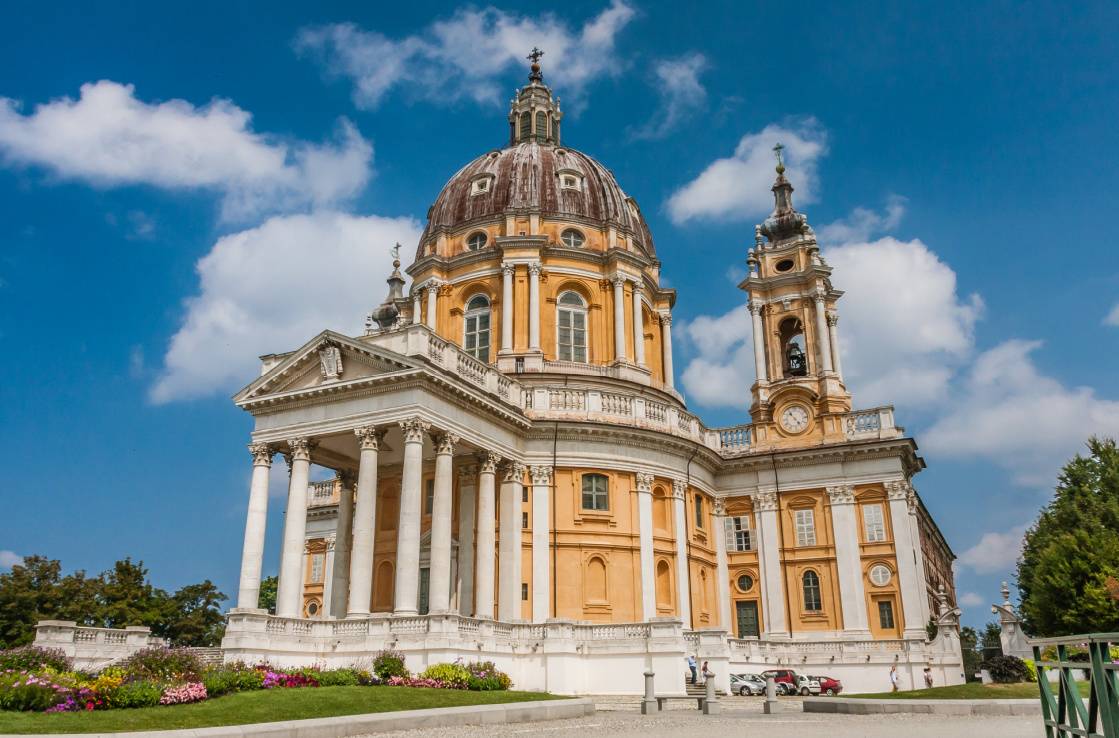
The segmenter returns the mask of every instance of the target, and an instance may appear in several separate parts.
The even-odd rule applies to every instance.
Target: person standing
[[[899,676],[896,665],[893,665],[890,670],[889,677],[892,689],[891,691],[895,693],[899,691]]]
[[[686,660],[691,673],[691,684],[695,685],[697,681],[697,663],[696,659],[694,655],[689,655]]]
[[[933,687],[933,678],[930,666],[926,666],[924,669],[924,679],[925,687],[928,689]]]
[[[713,672],[710,672],[708,664],[709,663],[706,659],[702,665],[700,671],[703,678],[703,682],[705,685],[709,677],[713,676]]]

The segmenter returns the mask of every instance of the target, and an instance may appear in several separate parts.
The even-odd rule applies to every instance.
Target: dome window
[[[488,238],[485,232],[479,232],[472,233],[467,240],[467,249],[470,251],[477,251],[485,247],[488,241]]]
[[[561,240],[564,246],[571,248],[581,248],[585,243],[585,237],[581,232],[575,229],[565,229],[561,235]]]
[[[464,334],[463,347],[467,353],[480,361],[488,363],[490,355],[490,303],[486,296],[480,294],[474,296],[468,301],[464,317]]]
[[[791,270],[795,266],[795,262],[791,259],[786,259],[778,262],[775,267],[777,271],[781,272],[785,272]]]
[[[587,310],[586,303],[580,295],[572,291],[565,291],[559,298],[557,308],[557,333],[558,355],[560,360],[587,363]]]
[[[564,169],[557,172],[557,175],[561,189],[582,190],[583,178],[579,172],[569,169]]]
[[[476,178],[472,182],[471,195],[479,195],[489,193],[491,189],[492,181],[493,177],[489,175]]]

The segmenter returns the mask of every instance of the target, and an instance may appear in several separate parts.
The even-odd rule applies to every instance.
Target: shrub
[[[418,676],[422,679],[440,681],[445,687],[453,689],[467,689],[472,675],[466,667],[460,664],[440,663],[429,666]]]
[[[103,697],[108,707],[115,709],[141,708],[155,706],[160,704],[163,691],[159,684],[151,681],[140,680],[124,683],[106,692]]]
[[[319,686],[327,687],[332,686],[359,686],[361,682],[358,672],[352,669],[344,668],[318,672],[315,676],[318,682]]]
[[[389,650],[383,650],[377,654],[373,662],[372,672],[382,681],[386,681],[393,677],[409,677],[410,673],[405,664],[405,658],[403,654]]]
[[[23,670],[6,670],[0,674],[0,709],[18,711],[44,711],[65,698],[67,691],[65,687],[58,684],[48,677]]]
[[[468,688],[477,691],[491,691],[508,690],[513,685],[510,677],[496,668],[492,661],[468,663],[466,667],[471,675],[468,682]]]
[[[1028,669],[1025,663],[1017,657],[1000,655],[988,659],[981,664],[981,668],[986,669],[994,681],[998,683],[1012,683],[1026,681]]]
[[[1028,682],[1037,682],[1037,674],[1036,665],[1033,659],[1026,659],[1022,661],[1026,667],[1026,673],[1025,677]]]
[[[209,696],[214,697],[235,692],[255,690],[263,688],[264,672],[260,670],[244,666],[243,664],[233,664],[220,667],[212,667],[205,670],[202,676],[202,682],[206,688]]]
[[[72,667],[72,661],[61,649],[44,648],[32,645],[19,647],[0,651],[0,671],[11,669],[18,671],[36,671],[43,668],[50,668],[60,672],[69,671]]]
[[[184,704],[188,703],[201,701],[207,699],[207,692],[205,686],[199,682],[192,682],[170,687],[163,690],[162,696],[159,699],[159,704],[164,705]]]
[[[162,647],[150,647],[138,651],[124,661],[121,666],[128,680],[147,680],[167,682],[175,681],[198,682],[203,670],[200,660],[193,652],[184,648],[170,649]]]

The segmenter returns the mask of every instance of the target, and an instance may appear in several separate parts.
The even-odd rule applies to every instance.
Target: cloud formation
[[[653,140],[664,138],[704,105],[708,93],[698,77],[709,65],[703,54],[692,53],[679,58],[662,60],[654,64],[655,86],[660,102],[658,111],[648,122],[633,133],[633,138]]]
[[[353,336],[361,332],[365,314],[382,301],[387,289],[384,281],[391,270],[391,244],[418,242],[421,226],[410,218],[361,217],[335,212],[274,216],[257,227],[225,236],[195,265],[200,278],[200,293],[188,299],[182,326],[172,338],[159,375],[149,394],[155,404],[207,396],[220,391],[234,391],[259,373],[258,355],[293,350],[327,327]]]
[[[376,109],[390,92],[398,88],[408,95],[437,102],[452,103],[465,99],[484,104],[503,103],[507,72],[514,68],[527,69],[526,54],[536,45],[547,52],[543,62],[547,82],[563,88],[565,94],[578,99],[587,84],[598,77],[616,75],[622,68],[615,53],[615,39],[637,13],[625,0],[613,0],[610,5],[577,30],[549,12],[533,17],[514,14],[492,7],[459,9],[448,19],[437,21],[420,33],[393,39],[375,30],[364,30],[349,22],[302,28],[295,40],[296,51],[318,57],[329,73],[352,80],[354,105],[363,109]]]
[[[152,104],[138,99],[133,86],[106,80],[82,85],[79,99],[63,98],[36,106],[33,112],[22,115],[20,102],[0,97],[0,159],[9,165],[41,167],[58,177],[103,187],[146,185],[172,190],[209,190],[221,195],[223,219],[242,220],[263,213],[334,205],[349,200],[363,188],[371,176],[373,148],[349,121],[340,120],[333,142],[318,144],[303,141],[287,142],[251,130],[251,115],[228,100],[215,99],[199,108],[181,99]]]
[[[973,592],[966,592],[959,596],[958,604],[962,607],[981,607],[985,602],[984,598],[978,594]]]
[[[979,354],[947,409],[923,435],[923,446],[931,452],[958,458],[987,458],[1005,469],[1016,483],[1027,486],[1051,487],[1062,464],[1082,448],[1090,435],[1119,437],[1119,401],[1100,398],[1091,387],[1070,387],[1040,371],[1031,356],[1042,345],[1042,341],[1011,339]]]
[[[1005,531],[985,533],[976,544],[959,555],[959,564],[968,567],[979,574],[1002,574],[1009,577],[1015,571],[1017,561],[1023,545],[1023,538],[1028,526],[1020,525]]]
[[[826,132],[813,117],[778,124],[773,122],[760,131],[743,136],[731,156],[714,160],[697,177],[673,192],[667,203],[669,218],[678,225],[697,220],[731,221],[759,217],[773,210],[773,196],[770,189],[775,177],[773,147],[778,143],[783,144],[787,176],[796,188],[795,202],[799,205],[814,202],[817,188],[817,161],[827,152]]]
[[[0,550],[0,569],[9,569],[18,564],[22,563],[23,557],[10,550]]]
[[[1104,325],[1116,327],[1119,327],[1119,303],[1116,303],[1105,317],[1103,321]]]

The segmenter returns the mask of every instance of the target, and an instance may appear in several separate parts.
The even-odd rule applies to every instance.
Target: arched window
[[[598,474],[584,474],[581,481],[582,495],[582,508],[586,510],[605,511],[609,510],[608,478],[604,475]]]
[[[478,294],[470,299],[466,308],[464,324],[464,336],[463,345],[466,352],[478,360],[488,363],[490,359],[490,304],[488,299],[483,295]]]
[[[470,251],[476,251],[484,248],[488,240],[485,232],[479,231],[469,236],[467,240],[467,249]]]
[[[520,115],[520,141],[526,141],[531,139],[531,116],[530,112],[526,111]]]
[[[566,246],[570,248],[578,248],[583,246],[585,242],[585,237],[581,232],[572,228],[564,230],[561,234],[561,242]]]
[[[585,598],[588,603],[604,603],[608,601],[607,571],[605,562],[600,556],[594,556],[587,562],[585,586]]]
[[[547,125],[546,114],[542,111],[538,111],[536,114],[536,125],[535,138],[539,141],[544,141],[547,137]]]
[[[781,342],[781,352],[784,376],[805,376],[807,372],[807,356],[805,352],[805,343],[802,324],[798,318],[790,317],[780,322],[779,329],[779,334]]]
[[[670,608],[672,604],[671,572],[670,567],[667,561],[662,560],[657,563],[655,584],[656,596],[656,604],[658,608]]]
[[[806,571],[802,578],[802,583],[804,603],[805,610],[811,612],[817,612],[822,610],[820,583],[818,575],[813,571]]]
[[[567,291],[560,295],[557,306],[557,335],[558,355],[560,360],[587,363],[587,308],[583,299],[577,292]]]

